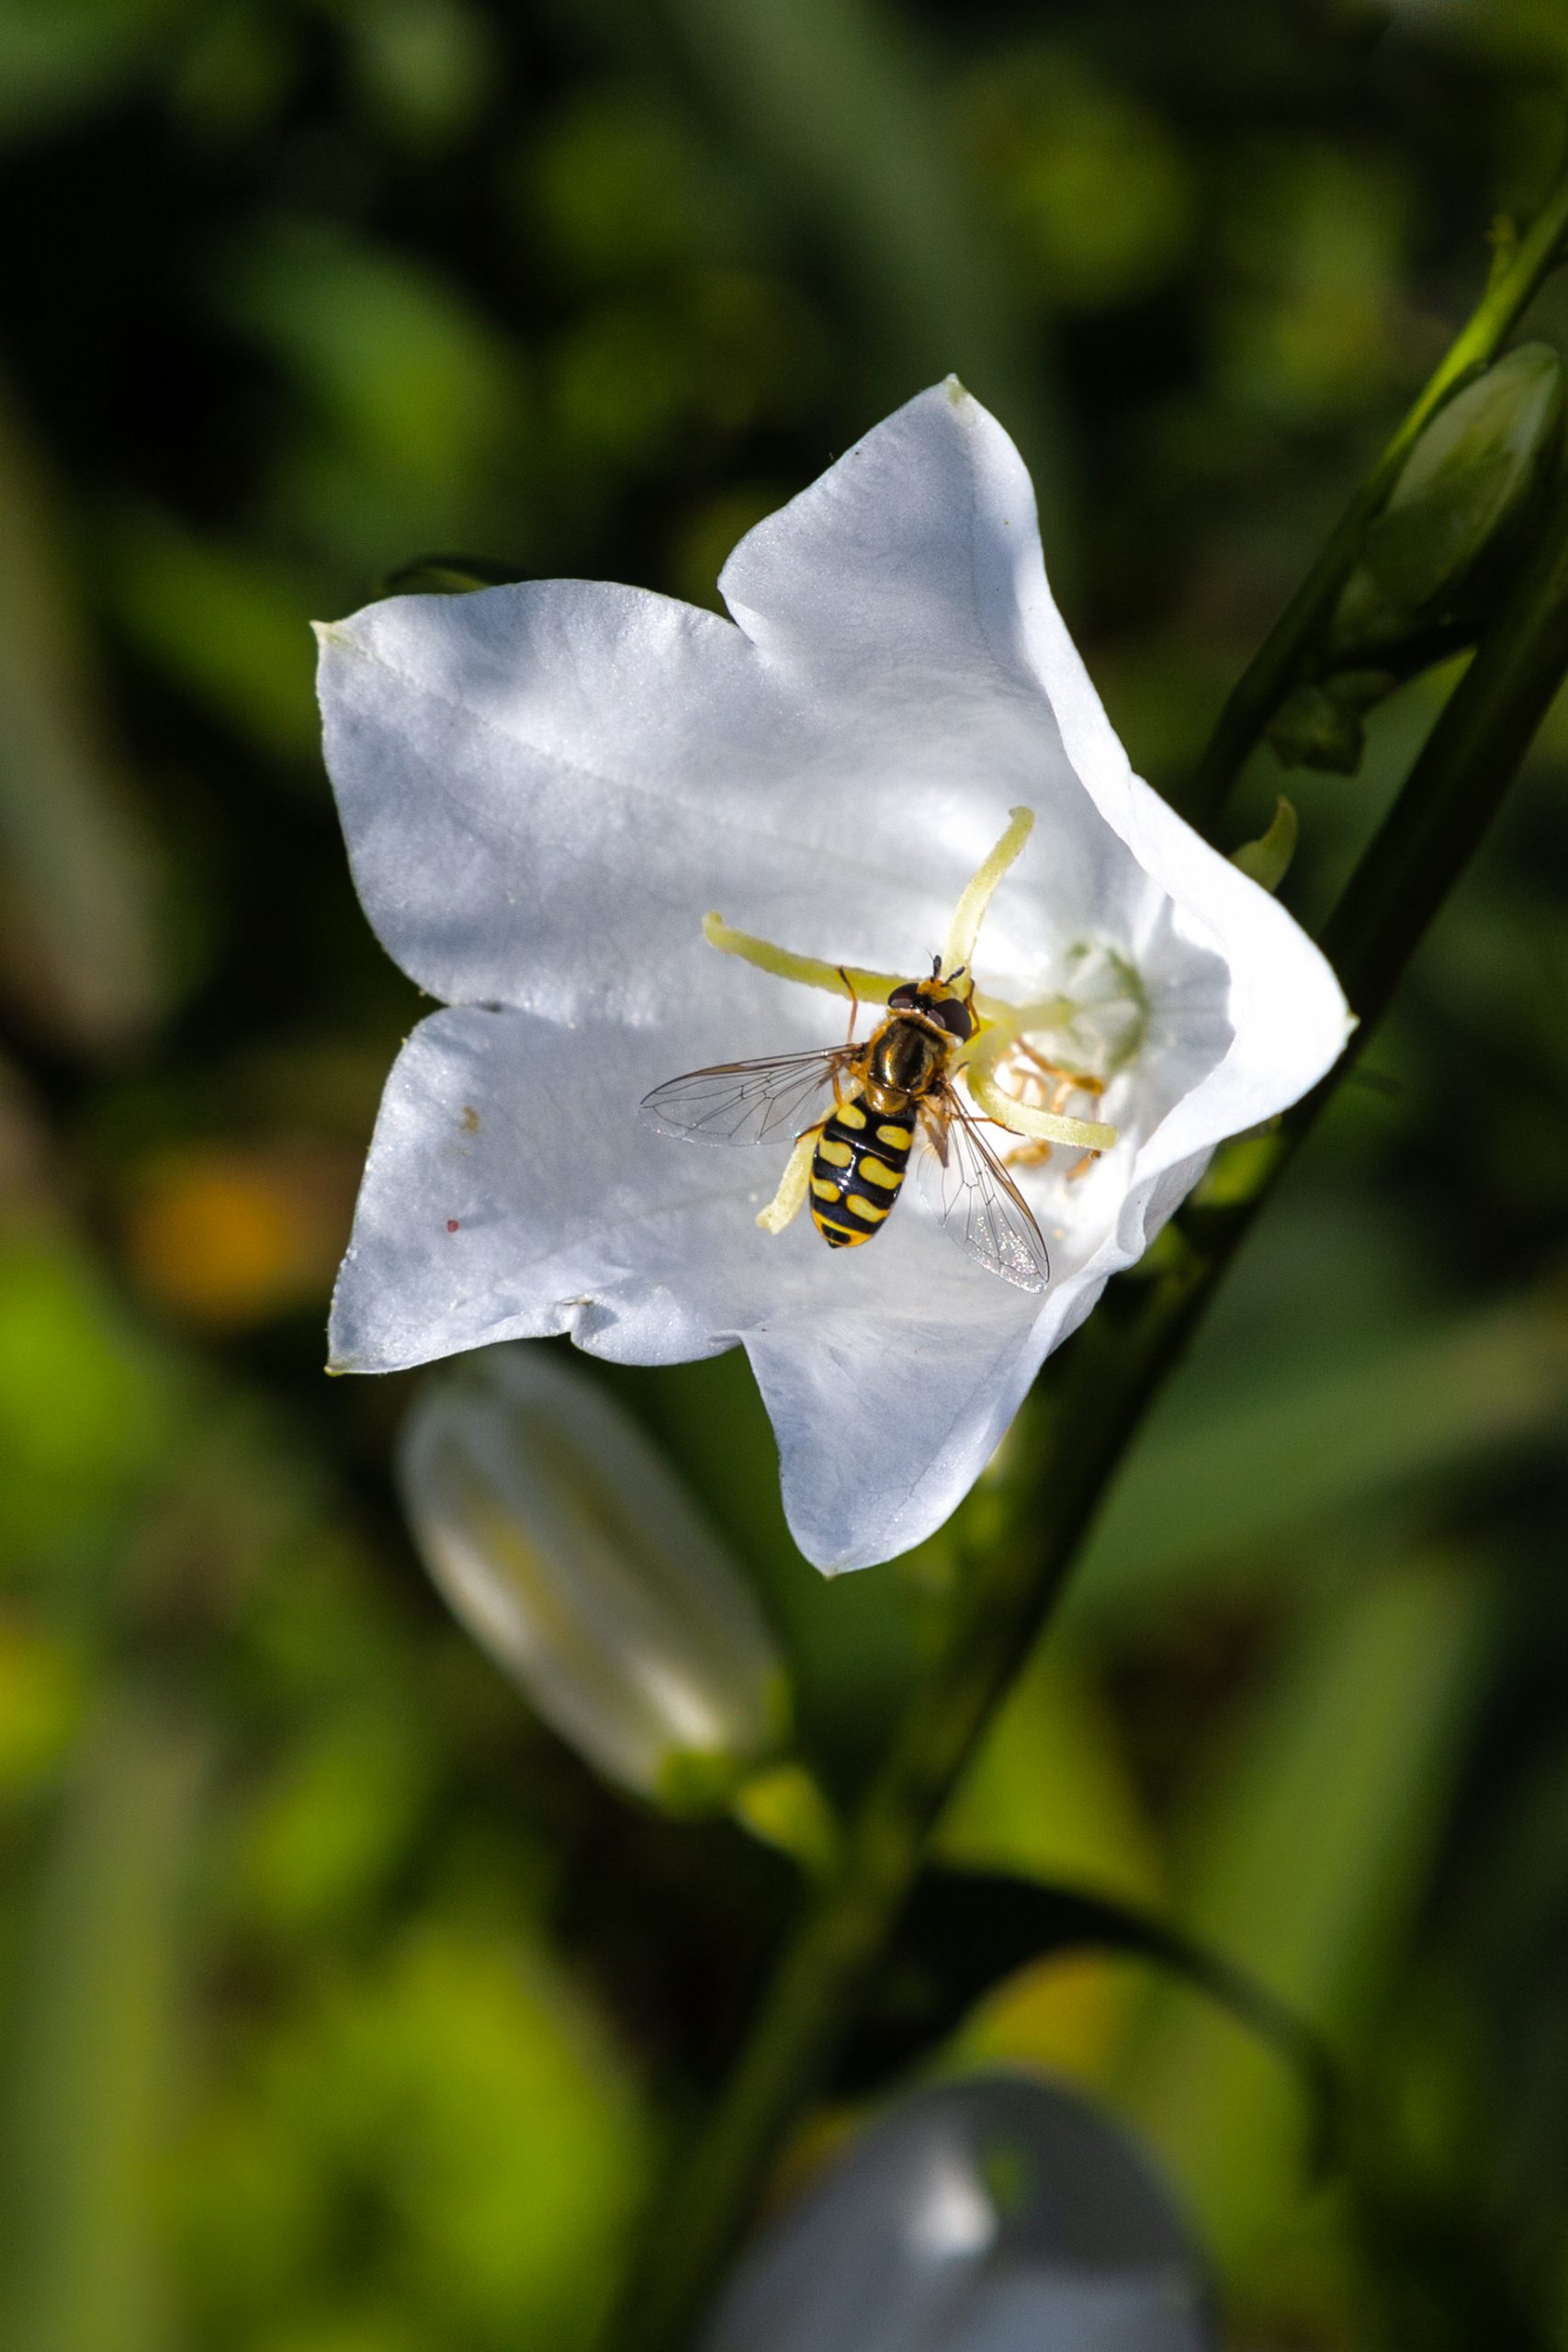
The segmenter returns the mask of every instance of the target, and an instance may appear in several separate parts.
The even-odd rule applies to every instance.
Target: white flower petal
[[[584,1344],[626,1361],[673,1361],[733,1344],[749,1332],[789,1321],[805,1332],[845,1305],[853,1317],[877,1329],[919,1317],[928,1339],[939,1325],[989,1324],[1003,1305],[1032,1314],[1035,1302],[972,1263],[908,1203],[873,1249],[830,1252],[804,1216],[782,1237],[758,1230],[755,1213],[771,1197],[789,1146],[705,1149],[659,1134],[634,1117],[648,1076],[643,1038],[608,1023],[570,1031],[525,1012],[454,1007],[428,1017],[404,1045],[385,1092],[333,1311],[334,1360],[341,1370],[395,1369],[505,1338],[571,1332]]]
[[[785,1744],[784,1661],[739,1572],[649,1441],[601,1388],[547,1348],[509,1347],[477,1351],[422,1385],[399,1442],[399,1473],[405,1508],[426,1568],[456,1615],[557,1730],[611,1779],[676,1807],[718,1808],[743,1777]]]
[[[1298,924],[1272,897],[1210,846],[1145,785],[1135,779],[1134,842],[1147,866],[1220,950],[1229,972],[1232,1045],[1213,1074],[1174,1108],[1159,1134],[1159,1164],[1166,1167],[1278,1114],[1303,1096],[1337,1061],[1355,1023],[1331,966]]]
[[[1055,613],[1045,582],[1032,488],[1015,445],[985,409],[952,382],[921,393],[866,435],[825,475],[739,542],[719,577],[726,603],[777,674],[840,711],[840,731],[858,746],[867,812],[891,801],[884,839],[912,831],[953,903],[959,887],[996,840],[1005,810],[1020,801],[1037,811],[1036,833],[988,913],[980,961],[995,991],[1032,995],[1051,985],[1051,953],[1082,937],[1089,909],[1100,931],[1134,953],[1142,932],[1158,921],[1161,896],[1126,849],[1123,828],[1093,822],[1066,741],[1081,689],[1100,709],[1080,670],[1063,673],[1064,708],[1037,662],[1036,608]]]
[[[639,1067],[632,1035],[613,1026],[578,1036],[534,1015],[455,1007],[426,1019],[407,1041],[387,1085],[333,1306],[330,1344],[337,1370],[394,1370],[504,1339],[572,1333],[583,1340],[613,1319],[622,1324],[627,1361],[673,1362],[711,1353],[730,1342],[713,1329],[698,1290],[660,1280],[661,1261],[675,1269],[746,1253],[747,1182],[764,1198],[768,1168],[745,1155],[671,1146],[635,1123]]]
[[[1202,842],[1133,775],[1047,590],[1027,474],[1002,428],[954,387],[914,400],[735,551],[722,582],[739,626],[636,591],[565,582],[379,605],[322,636],[327,747],[362,895],[386,944],[417,979],[460,1002],[414,1033],[390,1078],[333,1313],[333,1349],[344,1368],[388,1369],[502,1339],[569,1331],[584,1348],[627,1362],[663,1363],[747,1345],[780,1438],[786,1506],[801,1548],[826,1567],[854,1566],[909,1547],[942,1521],[977,1474],[1042,1362],[1172,1213],[1219,1139],[1286,1106],[1319,1077],[1344,1043],[1346,1009],[1327,967],[1282,910]],[[783,1153],[694,1149],[637,1123],[642,1092],[701,1063],[836,1042],[843,1008],[715,953],[700,936],[706,910],[808,954],[912,973],[942,940],[957,893],[1020,801],[1039,812],[1033,838],[998,892],[977,952],[983,987],[1022,1001],[1059,990],[1084,946],[1128,959],[1148,994],[1147,1033],[1104,1104],[1122,1138],[1079,1184],[1065,1184],[1063,1159],[1021,1177],[1051,1243],[1055,1278],[1041,1302],[962,1258],[911,1196],[872,1249],[829,1253],[804,1218],[778,1239],[755,1228]]]
[[[980,405],[953,380],[919,394],[871,431],[818,481],[742,538],[721,571],[719,587],[728,607],[752,641],[782,665],[839,674],[846,690],[881,705],[901,705],[953,684],[1016,695],[1032,721],[1033,666],[1021,622],[1041,557],[1032,487],[1013,443]]]
[[[591,1002],[643,1021],[657,992],[697,978],[705,953],[694,926],[709,907],[809,952],[916,970],[940,943],[959,889],[1021,798],[1041,813],[1037,838],[989,919],[986,957],[994,986],[1043,978],[1049,947],[1088,906],[1131,947],[1160,901],[1112,829],[1089,821],[1021,619],[1031,581],[1045,594],[1029,481],[1010,440],[976,402],[939,389],[911,402],[737,549],[723,581],[749,632],[670,599],[595,582],[536,582],[461,596],[391,598],[321,632],[321,687],[327,751],[360,892],[385,944],[414,978],[443,999],[572,1012]]]
[[[1203,2352],[1215,2341],[1200,2257],[1165,2186],[1112,2123],[1068,2091],[1021,2076],[997,2075],[930,2086],[901,2098],[822,2166],[747,2247],[702,2339],[704,2352]],[[1003,2194],[997,2157],[1009,2157]]]
[[[327,750],[359,893],[386,947],[418,983],[449,1001],[509,1003],[570,1018],[592,1007],[645,1024],[672,989],[714,988],[717,974],[699,926],[709,909],[813,953],[919,970],[942,935],[958,888],[998,830],[1030,766],[1005,724],[988,758],[966,719],[934,736],[919,712],[890,713],[874,745],[822,692],[778,675],[732,624],[663,598],[592,583],[543,582],[451,597],[392,598],[322,632],[320,682]]]
[[[1343,997],[1325,959],[1284,910],[1186,825],[1133,771],[1048,589],[1031,483],[1014,443],[986,410],[952,382],[924,392],[875,428],[826,475],[741,540],[720,577],[727,604],[773,661],[832,679],[838,695],[858,690],[869,705],[922,706],[961,683],[988,682],[993,700],[1029,713],[1041,744],[1041,825],[990,916],[981,955],[990,986],[1030,956],[1021,924],[1072,936],[1091,909],[1099,930],[1142,962],[1173,900],[1189,946],[1219,950],[1230,970],[1231,1046],[1211,1096],[1185,1104],[1158,1153],[1166,1166],[1289,1105],[1333,1064],[1348,1034]],[[1063,762],[1131,860],[1061,794]]]
[[[389,1081],[333,1306],[331,1351],[337,1370],[391,1371],[502,1340],[569,1332],[588,1351],[626,1363],[671,1363],[747,1345],[780,1441],[786,1510],[802,1552],[825,1569],[857,1566],[914,1545],[944,1520],[993,1451],[1050,1344],[1085,1313],[1105,1277],[1075,1273],[1068,1257],[1042,1304],[972,1263],[910,1199],[873,1248],[829,1252],[805,1218],[777,1238],[758,1231],[754,1216],[777,1180],[778,1151],[701,1150],[637,1126],[629,1111],[642,1076],[639,1040],[612,1027],[569,1035],[536,1016],[458,1007],[432,1015],[412,1035]]]
[[[918,1274],[895,1317],[871,1317],[852,1293],[809,1316],[781,1314],[750,1334],[745,1342],[780,1448],[783,1498],[792,1534],[806,1557],[829,1573],[858,1568],[910,1549],[942,1524],[974,1482],[1004,1432],[1044,1353],[1037,1300],[981,1272],[989,1293],[976,1295],[974,1275],[934,1227],[908,1220],[902,1238],[920,1244]],[[892,1230],[854,1259],[891,1261]],[[1066,1286],[1053,1296],[1053,1317],[1066,1306]]]
[[[1329,964],[1284,909],[1210,845],[1134,772],[1047,586],[1043,562],[1032,560],[1016,568],[1021,639],[1060,726],[1066,752],[1094,806],[1134,852],[1140,867],[1176,910],[1177,926],[1195,944],[1218,950],[1229,971],[1232,1045],[1208,1087],[1186,1099],[1162,1136],[1157,1163],[1166,1167],[1287,1107],[1306,1092],[1338,1057],[1352,1023]],[[982,411],[974,427],[976,447],[1002,486],[995,496],[1014,505],[1030,492],[1027,475],[1009,436]]]

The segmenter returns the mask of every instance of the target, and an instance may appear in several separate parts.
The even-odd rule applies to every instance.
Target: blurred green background
[[[28,2352],[579,2352],[644,2188],[713,2073],[781,1914],[781,1874],[733,1830],[671,1826],[605,1792],[444,1617],[400,1528],[386,1463],[412,1382],[321,1382],[323,1311],[382,1075],[421,1003],[376,947],[353,899],[315,741],[307,618],[352,610],[412,558],[464,549],[522,573],[621,578],[705,602],[729,544],[900,399],[953,368],[1004,419],[1035,469],[1056,587],[1134,759],[1174,797],[1221,699],[1484,278],[1488,223],[1538,194],[1561,149],[1562,11],[1165,0],[0,0],[0,2341]],[[1370,1057],[1298,1170],[1134,1456],[1047,1657],[1028,1673],[943,1831],[948,1849],[1157,1903],[1299,2003],[1346,2055],[1354,2089],[1346,2167],[1308,2186],[1296,2089],[1241,2030],[1127,1962],[1046,1965],[988,2001],[954,2052],[1047,2063],[1097,2086],[1160,2151],[1217,2251],[1236,2348],[1568,2345],[1568,707]],[[828,1587],[793,1554],[750,1378],[734,1361],[614,1381],[707,1503],[790,1645],[810,1744],[831,1782],[852,1789],[930,1642],[944,1548]],[[1382,710],[1359,778],[1297,777],[1304,845],[1286,896],[1320,912],[1402,771],[1442,687],[1427,679]],[[1235,831],[1256,831],[1281,779],[1260,757]],[[1568,289],[1555,286],[1525,331],[1563,344]]]

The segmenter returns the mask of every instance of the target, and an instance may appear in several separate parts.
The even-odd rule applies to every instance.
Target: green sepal
[[[1358,771],[1365,750],[1365,715],[1402,683],[1402,673],[1392,669],[1357,670],[1298,686],[1287,696],[1267,729],[1267,740],[1281,765],[1350,775]]]
[[[729,1808],[745,1769],[733,1756],[709,1750],[676,1750],[664,1759],[649,1796],[660,1810],[677,1818],[691,1819],[719,1815]]]
[[[1271,1180],[1285,1155],[1288,1144],[1278,1120],[1225,1141],[1217,1148],[1207,1170],[1189,1198],[1191,1210],[1234,1210],[1258,1196]]]
[[[1172,1220],[1163,1227],[1139,1259],[1117,1277],[1120,1285],[1157,1280],[1179,1275],[1184,1278],[1196,1270],[1196,1260],[1192,1246],[1176,1221]]]
[[[753,1837],[791,1857],[812,1876],[821,1876],[830,1868],[837,1855],[841,1827],[834,1810],[815,1778],[799,1760],[786,1760],[755,1772],[734,1794],[730,1808],[733,1818]]]
[[[1285,796],[1278,796],[1272,819],[1262,836],[1240,846],[1231,854],[1230,862],[1268,892],[1276,892],[1289,869],[1298,843],[1300,823],[1293,805]]]
[[[410,560],[384,574],[376,593],[380,597],[416,593],[466,594],[491,586],[514,583],[522,575],[519,567],[490,559],[459,553],[434,553]]]

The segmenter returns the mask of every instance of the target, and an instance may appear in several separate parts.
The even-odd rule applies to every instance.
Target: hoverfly
[[[961,969],[944,980],[938,957],[929,978],[903,982],[889,991],[887,1015],[862,1046],[851,1040],[837,1048],[711,1066],[676,1078],[652,1090],[639,1107],[660,1130],[685,1139],[728,1145],[758,1143],[795,1126],[829,1086],[834,1106],[796,1136],[816,1135],[807,1197],[815,1227],[831,1248],[860,1247],[875,1237],[897,1202],[917,1143],[921,1185],[945,1229],[981,1264],[1026,1291],[1043,1291],[1051,1273],[1045,1243],[1032,1211],[952,1082],[954,1054],[975,1033],[974,984]]]

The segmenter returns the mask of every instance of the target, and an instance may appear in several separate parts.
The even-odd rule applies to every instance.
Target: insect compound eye
[[[919,994],[919,983],[908,982],[897,986],[889,992],[887,1001],[890,1008],[906,1009],[912,1008],[917,1004]]]
[[[949,1032],[958,1043],[966,1042],[974,1033],[975,1020],[971,1010],[959,999],[951,999],[927,1007],[931,1017]]]

